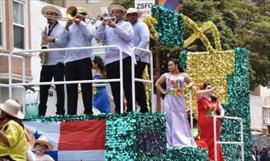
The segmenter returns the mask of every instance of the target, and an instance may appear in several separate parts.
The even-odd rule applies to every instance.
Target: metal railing
[[[12,57],[17,56],[23,56],[21,57],[29,56],[29,54],[25,54],[30,52],[30,56],[34,55],[31,53],[35,52],[39,52],[42,51],[46,52],[55,51],[62,51],[81,50],[101,49],[110,48],[115,48],[119,51],[120,63],[120,67],[119,65],[120,71],[123,71],[122,54],[122,50],[119,46],[113,45],[109,45],[111,46],[100,46],[84,47],[64,48],[43,49],[28,50],[12,51],[10,52],[8,61],[9,61],[8,67],[9,73],[9,98],[12,98],[12,88],[20,86],[30,85],[31,86],[43,85],[60,84],[68,84],[87,83],[95,83],[102,82],[106,83],[111,82],[120,82],[120,100],[124,100],[123,97],[123,77],[121,74],[119,79],[110,79],[94,80],[90,80],[70,81],[61,81],[53,82],[55,81],[49,82],[30,83],[26,83],[25,81],[25,78],[26,76],[24,71],[23,76],[23,83],[13,83],[12,80]],[[121,109],[121,113],[123,113],[123,101],[120,102]],[[25,69],[25,65],[23,68]]]
[[[133,111],[135,111],[136,103],[135,81],[136,82],[150,83],[151,85],[151,104],[153,104],[154,100],[154,95],[153,76],[153,56],[151,51],[149,50],[136,47],[134,49],[135,52],[137,50],[145,52],[149,54],[150,62],[150,75],[149,80],[146,80],[138,78],[135,77],[135,56],[133,53],[132,60],[132,65],[131,69],[132,73],[131,72],[132,76],[132,107]],[[154,109],[152,108],[149,110],[151,111]]]
[[[0,56],[7,57],[8,59],[16,58],[18,58],[22,60],[22,75],[24,75],[22,79],[23,79],[24,83],[25,82],[26,68],[25,70],[26,64],[25,66],[26,62],[25,64],[25,58],[23,56],[15,55],[14,55],[10,58],[9,57],[10,54],[8,53],[12,51],[0,51]],[[0,83],[0,87],[5,87],[9,88],[11,86],[7,84]],[[8,79],[10,76],[11,74],[12,76],[12,72],[13,71],[9,72]],[[9,98],[11,98],[10,96],[9,94]]]
[[[26,78],[25,69],[25,60],[23,60],[23,71],[22,75],[23,79],[22,83],[13,83],[12,80],[12,57],[17,57],[25,59],[24,57],[26,56],[33,56],[33,54],[31,53],[45,51],[43,52],[57,51],[61,51],[82,50],[103,49],[110,48],[114,48],[118,50],[119,52],[120,64],[119,69],[123,74],[123,60],[122,49],[118,46],[114,45],[110,45],[108,46],[98,46],[84,47],[64,48],[42,49],[28,50],[12,51],[11,50],[9,54],[5,55],[8,56],[8,69],[9,85],[5,85],[9,88],[9,97],[11,100],[12,96],[12,89],[16,87],[25,86],[31,86],[48,85],[55,84],[53,85],[62,84],[67,84],[88,83],[103,83],[116,82],[120,82],[120,107],[120,112],[122,113],[124,112],[123,107],[124,109],[123,102],[124,104],[123,85],[123,76],[124,75],[120,74],[120,78],[113,79],[91,80],[68,81],[61,81],[53,82],[55,81],[47,82],[29,83],[25,82],[25,76]],[[150,75],[151,80],[148,80],[138,79],[134,77],[134,65],[132,62],[132,69],[133,77],[132,82],[137,81],[151,83],[152,92],[151,99],[153,102],[153,85],[152,81],[153,77],[153,63],[152,65],[153,60],[152,53],[148,50],[137,48],[138,50],[142,50],[150,53],[150,65],[151,77]],[[135,106],[133,103],[133,111],[135,111]],[[97,55],[97,53],[93,52],[94,55]],[[135,102],[135,100],[133,97],[133,102]],[[133,89],[136,87],[134,85]],[[135,90],[132,92],[135,93]],[[30,55],[29,54],[25,53],[30,53]],[[133,55],[132,58],[133,60]]]
[[[193,128],[193,123],[194,125],[193,120],[193,113],[192,100],[192,92],[190,88],[189,91],[189,105],[190,105],[189,109],[190,121],[190,126],[192,130]]]
[[[244,148],[243,131],[243,123],[242,118],[237,117],[225,116],[224,117],[218,116],[214,116],[214,120],[213,118],[214,124],[214,147],[215,161],[218,161],[217,150],[217,144],[232,144],[241,145],[241,160],[244,161]],[[216,133],[217,129],[216,120],[217,118],[228,119],[234,120],[238,120],[240,123],[240,142],[234,141],[221,141],[217,140],[217,136]]]

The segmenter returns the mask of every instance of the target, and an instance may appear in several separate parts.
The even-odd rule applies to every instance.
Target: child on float
[[[110,113],[110,101],[108,93],[105,85],[99,85],[100,86],[94,87],[93,88],[94,100],[93,104],[101,113],[108,114]],[[95,56],[93,62],[93,69],[95,69],[95,73],[93,78],[96,80],[100,79],[104,79],[106,76],[105,68],[104,63],[101,57],[97,56]],[[98,82],[97,84],[98,85]]]

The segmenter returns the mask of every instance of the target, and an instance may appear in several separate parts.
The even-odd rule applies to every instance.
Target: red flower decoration
[[[180,96],[181,95],[181,91],[182,90],[178,89],[175,91],[176,95],[176,96]]]
[[[175,85],[175,80],[171,80],[170,83],[172,86]]]

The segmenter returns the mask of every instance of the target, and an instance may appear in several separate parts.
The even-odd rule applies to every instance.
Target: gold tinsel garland
[[[149,31],[150,31],[150,35],[151,39],[155,40],[156,42],[159,39],[158,34],[154,27],[157,23],[157,21],[154,17],[150,16],[146,16],[143,21],[148,27]],[[151,85],[150,83],[146,83],[144,84],[146,95],[146,101],[148,110],[150,111],[151,91]],[[142,77],[144,80],[148,80],[150,79],[148,71],[148,68],[147,65],[143,73]]]
[[[184,15],[184,22],[186,26],[192,29],[194,33],[188,38],[184,42],[184,48],[186,48],[191,44],[197,39],[201,40],[207,51],[205,52],[189,52],[187,56],[187,72],[192,79],[194,83],[194,87],[192,91],[192,101],[193,99],[192,105],[193,109],[197,115],[197,105],[196,101],[195,94],[199,86],[203,83],[210,83],[216,87],[216,94],[219,100],[219,101],[223,103],[227,101],[227,93],[228,95],[227,86],[227,75],[232,73],[234,70],[234,50],[226,51],[222,51],[220,40],[220,35],[214,23],[210,22],[206,22],[200,27],[192,20]],[[206,36],[205,36],[204,32],[209,29],[213,32],[215,48],[214,49]],[[190,106],[188,95],[186,95],[187,104],[187,108],[191,107]]]
[[[150,35],[151,39],[155,40],[156,42],[159,38],[158,34],[154,27],[157,23],[157,21],[154,17],[150,16],[146,16],[143,21],[148,27],[150,32]]]
[[[148,110],[150,111],[150,107],[151,95],[151,84],[149,83],[145,83],[144,86],[146,94],[146,101]],[[148,70],[148,66],[146,66],[143,73],[142,77],[144,80],[148,80],[150,79]]]

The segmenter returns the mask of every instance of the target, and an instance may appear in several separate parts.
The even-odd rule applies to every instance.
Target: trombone
[[[68,18],[63,18],[66,20],[73,21],[78,15],[86,19],[88,19],[88,22],[86,22],[87,24],[90,23],[95,23],[96,21],[96,19],[89,17],[91,16],[86,16],[79,13],[78,12],[78,8],[74,6],[69,6],[66,11],[66,17]]]

